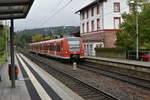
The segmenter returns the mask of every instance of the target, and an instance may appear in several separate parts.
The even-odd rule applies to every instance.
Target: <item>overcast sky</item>
[[[66,25],[64,26],[72,25],[76,25],[74,26],[80,25],[80,16],[76,14],[74,14],[75,12],[87,4],[95,0],[73,0],[70,2],[71,0],[34,0],[34,3],[26,19],[23,19],[15,20],[15,29],[16,31],[19,30],[29,29],[42,27],[59,26]],[[70,5],[66,6],[65,5],[69,4]],[[66,7],[63,9],[62,9],[64,6]]]

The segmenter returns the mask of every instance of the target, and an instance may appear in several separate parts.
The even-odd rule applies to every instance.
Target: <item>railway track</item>
[[[34,62],[37,64],[46,71],[60,81],[75,92],[85,99],[88,100],[119,100],[119,99],[115,97],[110,94],[100,90],[100,89],[97,88],[83,81],[78,78],[77,78],[70,74],[65,72],[66,71],[61,70],[51,66],[49,63],[46,63],[45,59],[44,59],[40,57],[38,58],[30,55],[24,54]],[[28,64],[26,61],[25,63],[28,65]]]
[[[109,77],[113,78],[114,79],[129,83],[130,84],[132,84],[136,86],[144,88],[150,90],[150,80],[145,79],[134,76],[129,75],[124,73],[114,71],[99,67],[98,67],[91,65],[83,64],[79,64],[78,67],[82,69],[90,71],[96,73]]]
[[[85,70],[90,71],[94,73],[97,73],[104,76],[110,77],[114,79],[119,80],[123,82],[124,82],[135,85],[135,86],[140,87],[145,89],[150,90],[150,80],[134,76],[126,74],[127,73],[123,73],[115,71],[109,70],[104,68],[91,65],[88,64],[88,65],[84,63],[80,64],[78,64],[78,68],[84,69]],[[41,59],[41,56],[37,56],[40,57]],[[47,59],[45,58],[44,58],[45,60]]]
[[[90,71],[94,73],[97,73],[104,76],[110,77],[114,79],[122,81],[127,83],[132,84],[138,87],[144,88],[145,89],[150,90],[150,80],[145,79],[134,76],[119,72],[110,70],[103,68],[91,65],[88,64],[88,65],[84,63],[80,64],[78,64],[78,68],[84,69],[85,70]],[[45,59],[46,61],[46,58]]]

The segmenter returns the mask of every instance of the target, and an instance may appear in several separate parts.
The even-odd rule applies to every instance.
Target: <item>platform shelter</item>
[[[11,79],[12,84],[12,88],[15,88],[15,67],[14,52],[14,19],[19,19],[26,18],[27,15],[34,1],[35,0],[0,0],[0,20],[10,20],[11,24],[10,31],[10,46],[11,62],[11,68],[12,74],[11,72],[12,76],[11,74],[12,80]]]

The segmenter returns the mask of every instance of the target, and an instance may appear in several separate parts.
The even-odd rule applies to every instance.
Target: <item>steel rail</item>
[[[74,76],[70,74],[65,72],[65,71],[57,69],[58,68],[51,67],[51,68],[59,73],[61,73],[61,74],[66,76],[69,77],[70,77],[70,79],[80,82],[79,84],[82,84],[86,87],[88,87],[93,89],[98,92],[95,93],[99,92],[104,95],[108,97],[106,98],[110,98],[108,100],[111,98],[113,100],[119,100],[119,99],[108,93],[99,89],[94,86],[93,86],[90,84],[85,82],[78,78],[77,78]],[[30,55],[25,54],[26,56],[34,62],[36,63],[40,63],[47,66],[52,66],[50,64],[46,63],[42,60],[41,59],[41,58],[34,57]]]

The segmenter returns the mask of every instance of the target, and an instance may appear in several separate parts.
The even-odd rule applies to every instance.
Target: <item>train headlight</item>
[[[83,49],[81,52],[82,53],[84,53]]]

